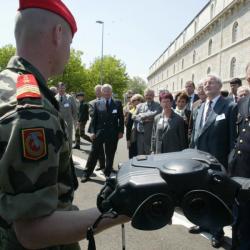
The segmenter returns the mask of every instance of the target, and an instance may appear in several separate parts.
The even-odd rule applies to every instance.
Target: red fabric
[[[19,75],[17,81],[16,85],[17,91],[17,97],[16,95],[17,100],[19,100],[25,98],[41,98],[41,94],[39,89],[38,84],[35,78],[32,74],[26,74],[22,75]]]
[[[77,25],[75,20],[71,12],[61,0],[20,0],[20,5],[18,10],[23,10],[29,8],[37,8],[44,9],[50,11],[59,15],[67,21],[70,26],[72,33],[73,37],[77,30]]]

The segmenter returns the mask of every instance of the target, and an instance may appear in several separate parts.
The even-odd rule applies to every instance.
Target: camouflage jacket
[[[57,210],[73,210],[72,202],[73,198],[75,176],[73,170],[71,156],[71,151],[69,147],[68,138],[64,123],[58,111],[58,104],[47,87],[45,80],[42,76],[32,65],[22,58],[15,56],[10,61],[6,69],[0,73],[0,216],[10,224],[14,221],[20,219],[30,219],[48,215]]]

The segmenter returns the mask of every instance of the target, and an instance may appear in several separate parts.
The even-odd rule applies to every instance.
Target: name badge
[[[117,109],[114,109],[112,112],[112,114],[116,114],[117,113]]]
[[[218,121],[226,119],[224,112],[223,114],[219,115],[216,117],[216,121]]]
[[[68,108],[70,106],[69,103],[65,103],[64,106],[66,108]]]

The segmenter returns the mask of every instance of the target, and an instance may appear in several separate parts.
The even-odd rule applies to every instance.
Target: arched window
[[[214,16],[214,4],[211,4],[210,11],[210,19],[212,20]]]
[[[168,68],[166,72],[167,77],[167,79],[169,75]]]
[[[173,74],[175,74],[176,67],[174,63],[173,68]]]
[[[192,79],[193,83],[195,79],[195,75],[193,74],[192,74]]]
[[[208,55],[211,55],[212,53],[212,47],[213,43],[211,38],[209,41],[208,48]]]
[[[236,42],[238,37],[238,33],[239,27],[238,22],[236,22],[233,24],[232,35],[232,43]]]
[[[193,56],[193,64],[197,63],[196,62],[196,51],[194,49]]]
[[[183,90],[183,79],[181,77],[181,90]]]
[[[230,77],[235,77],[236,73],[236,60],[234,57],[231,59],[230,68]]]
[[[208,67],[207,72],[207,74],[210,74],[211,72],[211,67]]]
[[[184,59],[182,59],[181,65],[182,71],[184,68]]]

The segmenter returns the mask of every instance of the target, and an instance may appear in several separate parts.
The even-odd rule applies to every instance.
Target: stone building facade
[[[209,73],[213,73],[220,76],[223,81],[223,89],[229,89],[229,80],[235,77],[242,78],[244,84],[246,84],[245,77],[245,68],[250,59],[250,0],[210,0],[200,12],[160,56],[152,65],[149,70],[148,83],[150,88],[154,89],[157,94],[160,88],[167,88],[170,92],[175,93],[183,89],[186,81],[193,80],[196,84]]]

